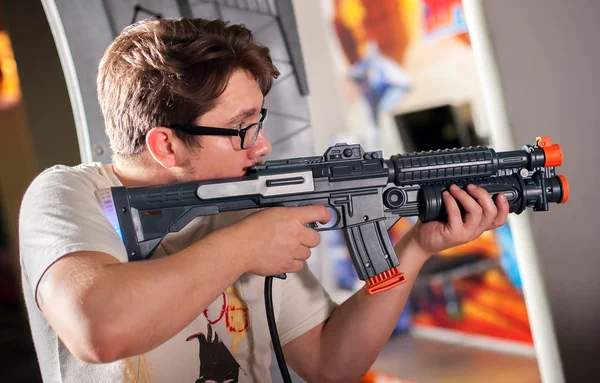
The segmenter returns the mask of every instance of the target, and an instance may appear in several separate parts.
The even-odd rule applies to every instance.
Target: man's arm
[[[310,249],[320,243],[318,234],[304,225],[309,222],[327,222],[330,218],[328,210],[321,206],[309,206],[301,208],[272,208],[250,215],[234,225],[216,231],[182,251],[165,258],[141,262],[121,263],[112,256],[99,252],[79,252],[64,256],[48,268],[40,282],[36,293],[38,305],[50,324],[67,347],[76,357],[89,362],[109,362],[150,351],[175,335],[184,328],[245,272],[261,275],[273,275],[299,271],[310,254]]]
[[[452,197],[447,194],[443,197],[448,210],[449,219],[447,224],[436,222],[415,225],[407,235],[394,248],[401,262],[402,272],[407,276],[407,282],[390,290],[371,296],[362,289],[339,306],[328,320],[287,344],[283,349],[288,363],[307,381],[330,382],[358,382],[370,368],[382,348],[388,340],[406,303],[409,294],[421,268],[428,257],[444,249],[475,239],[484,231],[504,224],[508,211],[508,205],[505,199],[498,200],[498,209],[484,189],[470,189],[473,199],[464,191],[452,188]],[[464,222],[457,204],[453,197],[466,209]]]
[[[419,254],[420,250],[410,246],[396,245],[396,251],[399,258],[407,254],[402,263],[402,271],[407,278],[407,282],[393,289],[371,296],[367,295],[365,289],[361,289],[337,308],[332,316],[325,322],[284,346],[286,360],[292,368],[309,382],[335,382],[340,381],[349,382],[358,381],[370,367],[389,338],[405,305],[416,278],[426,258],[424,254]]]
[[[218,231],[214,234],[171,256],[157,260],[133,263],[121,263],[111,255],[99,252],[77,252],[63,257],[47,270],[39,284],[37,292],[37,302],[47,320],[70,351],[81,360],[99,363],[109,362],[152,350],[182,330],[244,272],[245,263],[227,248]]]

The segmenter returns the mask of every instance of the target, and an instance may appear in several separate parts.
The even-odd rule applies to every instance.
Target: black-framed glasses
[[[241,149],[249,149],[256,141],[264,123],[267,117],[268,111],[266,108],[261,108],[258,122],[249,125],[243,128],[235,129],[237,128],[218,128],[214,127],[198,126],[187,124],[177,124],[167,125],[168,128],[184,132],[193,135],[205,135],[226,136],[239,137],[240,141],[239,145]]]

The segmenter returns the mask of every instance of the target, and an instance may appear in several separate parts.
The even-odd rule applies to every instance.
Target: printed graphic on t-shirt
[[[230,287],[221,296],[221,304],[213,304],[210,308],[205,310],[204,314],[208,322],[206,334],[201,332],[188,337],[187,342],[198,338],[199,346],[200,372],[196,383],[214,382],[219,383],[230,383],[238,382],[239,372],[245,373],[236,360],[234,356],[238,351],[240,341],[245,339],[248,328],[248,308],[246,302],[241,298],[238,289]],[[232,339],[231,352],[219,336],[211,327],[223,321]]]
[[[137,357],[131,357],[124,360],[123,367],[123,376],[122,383],[144,383],[152,381],[150,371],[148,365],[147,357],[145,354]]]
[[[209,382],[222,383],[237,383],[238,381],[240,366],[216,333],[214,333],[211,325],[207,323],[207,334],[199,333],[188,337],[187,341],[194,339],[198,339],[199,343],[199,350],[200,368],[199,377],[195,383],[205,383]]]
[[[235,287],[230,287],[220,296],[221,304],[214,304],[208,309],[203,312],[210,325],[214,325],[224,320],[227,329],[232,338],[231,351],[234,355],[237,354],[239,343],[246,338],[246,333],[249,325],[248,316],[248,307],[245,301],[241,298],[240,293]]]

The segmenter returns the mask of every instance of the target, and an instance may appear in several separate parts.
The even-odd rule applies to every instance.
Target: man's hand
[[[483,232],[497,228],[505,224],[509,210],[509,206],[505,196],[501,192],[497,197],[495,205],[488,192],[484,189],[474,185],[469,185],[466,192],[453,184],[449,192],[444,192],[442,196],[449,220],[445,223],[434,221],[426,223],[418,222],[412,230],[413,238],[428,257],[443,250],[469,242],[479,237]],[[459,203],[466,213],[463,218],[460,212]]]
[[[331,214],[325,206],[316,205],[292,208],[275,207],[262,210],[247,217],[229,228],[229,234],[247,256],[247,271],[259,275],[268,276],[291,272],[299,272],[303,266],[303,262],[311,256],[311,248],[317,247],[320,242],[320,237],[317,231],[305,225],[309,223],[318,222],[325,224],[331,219]]]

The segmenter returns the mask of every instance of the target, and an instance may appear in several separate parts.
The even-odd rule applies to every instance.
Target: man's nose
[[[249,149],[250,153],[249,153],[252,158],[259,158],[267,155],[271,152],[272,148],[270,141],[264,135],[262,130],[261,130],[254,145]]]

